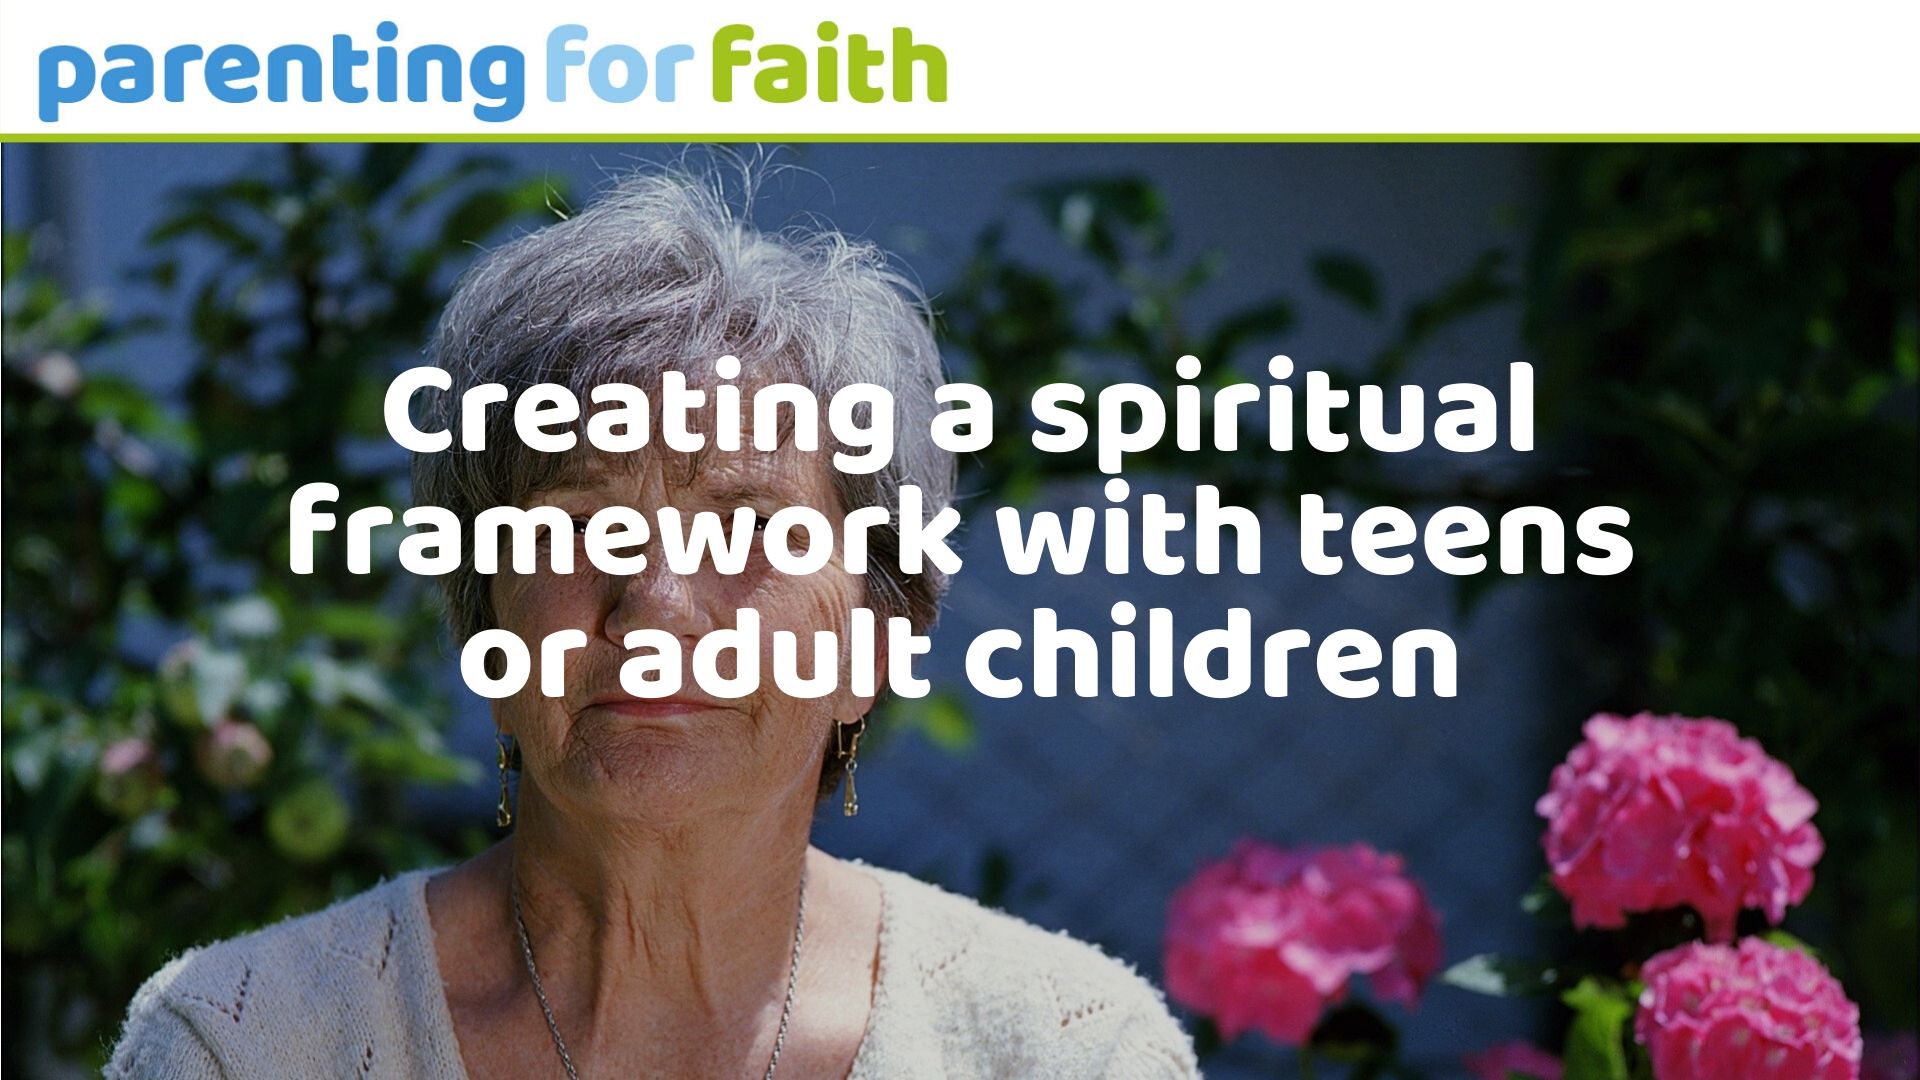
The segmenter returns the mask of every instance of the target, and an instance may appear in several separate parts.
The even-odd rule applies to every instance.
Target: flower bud
[[[164,784],[164,772],[154,747],[145,738],[127,737],[109,744],[101,754],[95,794],[101,804],[114,813],[127,818],[136,817],[153,806]]]
[[[258,728],[247,722],[224,719],[203,734],[196,747],[196,762],[203,775],[216,786],[231,789],[251,787],[263,776],[273,757],[272,747]]]
[[[277,797],[268,810],[265,824],[268,837],[280,850],[295,860],[306,862],[320,862],[335,853],[346,838],[350,822],[350,811],[344,800],[331,783],[317,777],[303,782]]]

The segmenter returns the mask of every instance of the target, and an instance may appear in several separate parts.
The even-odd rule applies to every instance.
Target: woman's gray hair
[[[432,395],[423,430],[457,430],[460,395],[477,384],[502,383],[512,395],[543,381],[566,385],[585,403],[591,387],[615,381],[655,388],[661,372],[679,369],[697,386],[722,354],[741,358],[743,384],[755,378],[802,383],[822,402],[850,383],[872,383],[889,389],[895,402],[896,449],[885,469],[865,475],[831,470],[844,509],[880,505],[894,512],[889,527],[871,531],[867,602],[881,618],[904,616],[922,633],[934,624],[947,581],[937,569],[905,575],[897,564],[899,487],[920,486],[929,515],[952,502],[956,459],[930,440],[936,390],[944,381],[925,296],[876,247],[827,228],[762,233],[730,201],[721,175],[674,171],[633,175],[601,195],[591,208],[492,250],[464,274],[444,312],[431,346],[432,361],[452,375],[451,391]],[[415,454],[413,465],[414,501],[452,510],[470,531],[476,513],[491,506],[516,505],[554,481],[570,457],[531,450],[516,437],[509,408],[492,408],[485,450]],[[487,583],[469,559],[443,580],[450,629],[459,642],[496,623]],[[839,448],[824,437],[821,452]]]

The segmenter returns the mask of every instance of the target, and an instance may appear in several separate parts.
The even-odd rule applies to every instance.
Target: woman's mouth
[[[591,703],[588,708],[601,709],[620,715],[637,718],[654,718],[695,714],[726,707],[715,702],[683,696],[676,696],[661,698],[638,698],[626,695],[603,697]]]

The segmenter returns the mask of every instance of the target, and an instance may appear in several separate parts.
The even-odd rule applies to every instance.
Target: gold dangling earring
[[[836,747],[840,755],[846,759],[845,772],[845,785],[843,799],[843,816],[849,817],[857,815],[859,806],[855,777],[857,766],[858,743],[864,731],[866,721],[864,717],[852,724],[843,724],[836,722]],[[850,740],[846,740],[846,730],[849,726],[854,728]]]
[[[509,780],[508,776],[511,759],[509,751],[511,735],[501,734],[497,736],[497,757],[499,777],[499,800],[496,811],[496,825],[501,828],[509,827],[514,819],[510,803]]]

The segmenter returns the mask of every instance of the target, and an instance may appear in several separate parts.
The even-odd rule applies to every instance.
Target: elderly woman
[[[498,626],[531,643],[563,628],[584,630],[588,644],[564,653],[564,695],[544,696],[538,666],[522,691],[493,703],[501,743],[499,824],[512,834],[464,864],[405,874],[328,909],[183,955],[154,976],[136,998],[108,1074],[127,1077],[411,1077],[432,1080],[541,1077],[1176,1077],[1196,1074],[1192,1049],[1151,984],[1097,950],[892,871],[836,859],[809,845],[816,805],[851,779],[872,698],[855,696],[848,678],[827,698],[784,697],[767,678],[749,698],[635,698],[618,679],[630,630],[666,630],[690,644],[755,607],[763,632],[845,631],[856,608],[930,627],[946,583],[938,573],[903,574],[880,536],[866,574],[852,575],[837,559],[815,574],[780,574],[758,557],[740,574],[668,572],[655,558],[639,573],[616,577],[576,559],[574,572],[476,573],[471,563],[445,581],[452,630],[460,640]],[[491,409],[485,449],[419,455],[414,472],[418,501],[453,509],[466,523],[490,505],[558,506],[582,521],[606,506],[721,511],[810,506],[837,520],[855,506],[892,506],[902,485],[919,486],[933,510],[951,500],[955,463],[926,436],[941,368],[921,302],[875,250],[834,233],[763,235],[734,217],[711,186],[677,176],[629,179],[586,211],[494,251],[464,277],[435,337],[435,362],[453,377],[447,404],[472,385],[562,383],[583,399],[604,382],[654,387],[669,369],[711,382],[717,356],[740,357],[739,383],[800,382],[822,399],[855,382],[886,386],[898,404],[900,447],[879,473],[839,473],[820,450],[671,451],[538,453],[513,436],[510,408]]]

